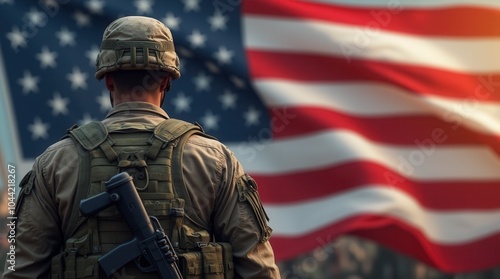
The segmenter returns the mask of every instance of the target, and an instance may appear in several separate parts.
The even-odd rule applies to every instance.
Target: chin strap
[[[111,92],[109,92],[109,96],[111,105],[112,108],[113,106],[113,102],[114,102]]]
[[[161,106],[163,105],[165,97],[166,96],[168,91],[170,91],[171,87],[171,82],[169,79],[166,85],[166,86],[165,90],[162,93],[160,105]]]

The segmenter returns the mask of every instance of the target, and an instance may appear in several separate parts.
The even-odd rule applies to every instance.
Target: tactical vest
[[[105,191],[104,183],[117,173],[126,171],[133,177],[136,188],[148,214],[157,217],[166,234],[170,239],[179,257],[179,267],[184,278],[209,278],[213,279],[234,278],[233,263],[231,246],[227,243],[215,243],[208,231],[199,224],[203,223],[192,211],[190,199],[185,186],[182,174],[182,150],[190,136],[196,134],[208,137],[199,126],[175,119],[168,119],[156,126],[134,123],[122,123],[106,127],[100,122],[92,122],[80,127],[71,128],[67,134],[79,147],[80,166],[76,201],[91,197]],[[52,259],[51,274],[52,278],[107,278],[97,260],[115,247],[132,239],[132,234],[115,206],[103,210],[93,217],[83,217],[79,210],[79,202],[75,202],[70,224],[76,224],[70,238],[66,240],[64,250]],[[160,278],[156,272],[145,273],[140,271],[133,260],[113,274],[115,278]],[[185,214],[189,214],[189,218],[184,218]]]

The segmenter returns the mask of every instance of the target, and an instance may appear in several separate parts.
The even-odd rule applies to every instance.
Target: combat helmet
[[[109,24],[104,32],[100,49],[96,62],[96,69],[95,78],[99,80],[103,78],[105,73],[121,70],[156,70],[165,71],[171,74],[172,79],[178,79],[180,76],[179,65],[180,67],[179,59],[175,51],[172,34],[168,28],[160,21],[149,17],[139,16],[127,16],[118,19]]]

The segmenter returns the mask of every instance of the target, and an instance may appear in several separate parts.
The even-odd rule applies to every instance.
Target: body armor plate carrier
[[[191,206],[190,199],[184,184],[182,173],[182,149],[191,135],[196,134],[208,137],[199,126],[176,119],[168,119],[156,126],[148,126],[143,124],[125,123],[105,127],[101,122],[91,122],[83,126],[70,128],[67,135],[79,146],[80,166],[76,201],[91,197],[106,190],[104,183],[117,173],[127,171],[134,179],[134,183],[148,214],[158,218],[166,234],[170,239],[179,257],[179,267],[184,278],[202,278],[221,279],[234,277],[231,245],[227,243],[215,243],[207,230],[196,225],[202,223],[195,214],[190,214]],[[51,278],[106,278],[97,261],[103,255],[118,245],[132,239],[132,234],[114,205],[92,217],[83,217],[79,210],[79,202],[75,202],[70,224],[75,224],[71,237],[67,239],[62,252],[52,259]],[[132,261],[114,273],[115,278],[160,278],[157,273],[142,273]],[[183,217],[188,214],[192,222]]]

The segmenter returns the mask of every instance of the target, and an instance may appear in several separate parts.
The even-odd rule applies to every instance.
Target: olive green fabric
[[[104,191],[104,183],[117,173],[125,171],[131,175],[148,214],[158,218],[181,258],[181,268],[186,278],[212,278],[217,279],[234,278],[231,246],[227,243],[219,244],[212,242],[209,233],[193,223],[184,224],[184,212],[186,207],[191,208],[190,200],[182,178],[182,170],[179,163],[174,164],[181,156],[183,147],[189,137],[194,134],[205,135],[200,127],[180,120],[167,119],[154,128],[134,125],[123,125],[106,127],[99,122],[92,122],[69,131],[68,135],[84,150],[80,152],[85,158],[80,168],[81,176],[86,172],[87,179],[79,180],[77,200],[91,197]],[[66,241],[64,251],[52,259],[51,273],[53,278],[101,278],[105,277],[97,261],[99,257],[121,244],[131,239],[132,235],[116,208],[112,206],[91,217],[78,216],[73,235]],[[143,278],[157,278],[157,273],[143,273],[130,262],[125,268],[128,276],[133,275]],[[199,257],[193,257],[193,252],[199,254]],[[75,207],[74,212],[80,211]]]

